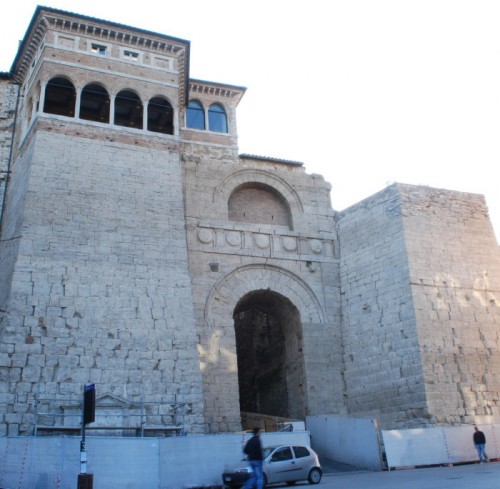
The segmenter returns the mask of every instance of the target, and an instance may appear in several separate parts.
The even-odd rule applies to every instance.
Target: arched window
[[[214,103],[209,108],[208,114],[209,124],[209,129],[210,131],[226,133],[228,132],[227,117],[224,107],[220,104]]]
[[[80,118],[86,120],[109,123],[110,107],[110,98],[108,93],[105,88],[97,84],[87,84],[81,93],[80,112]]]
[[[114,123],[116,125],[135,128],[142,129],[143,125],[143,108],[142,103],[137,94],[129,90],[123,90],[117,94],[115,100]]]
[[[198,129],[203,130],[205,129],[205,112],[203,107],[201,103],[197,101],[190,101],[186,113],[186,124],[188,128]]]
[[[267,185],[256,182],[250,182],[239,186],[233,192],[228,199],[228,214],[229,220],[243,222],[259,224],[269,224],[287,226],[292,230],[292,220],[290,208],[285,198],[275,189]]]
[[[70,117],[74,117],[75,111],[76,91],[74,86],[67,78],[57,77],[50,80],[47,84],[45,89],[44,112],[53,114],[62,115]]]
[[[174,134],[173,119],[173,107],[167,100],[161,97],[154,97],[149,101],[148,108],[148,116],[147,129],[150,131],[166,134]]]

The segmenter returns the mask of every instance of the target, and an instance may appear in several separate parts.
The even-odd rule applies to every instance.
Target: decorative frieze
[[[254,255],[260,254],[277,258],[304,259],[310,256],[317,260],[335,258],[334,243],[333,239],[326,239],[319,237],[304,236],[300,235],[267,233],[259,231],[227,229],[220,227],[199,226],[195,228],[197,248],[201,251],[210,252],[227,252],[246,254],[250,253]]]

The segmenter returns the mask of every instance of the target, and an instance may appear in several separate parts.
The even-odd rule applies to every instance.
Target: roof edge
[[[239,155],[239,158],[244,159],[249,159],[266,162],[273,163],[277,163],[284,164],[292,166],[304,166],[304,163],[302,162],[290,160],[278,158],[262,156],[249,154],[244,153]]]

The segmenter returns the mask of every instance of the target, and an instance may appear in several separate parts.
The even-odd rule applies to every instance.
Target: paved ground
[[[500,489],[500,462],[492,462],[485,464],[471,464],[446,467],[437,467],[414,469],[406,469],[376,472],[364,471],[348,466],[337,464],[323,460],[324,474],[321,484],[321,489],[450,489]]]
[[[363,472],[367,472],[366,470],[356,467],[340,463],[325,459],[320,459],[321,469],[322,467],[323,474],[337,474],[346,473]]]

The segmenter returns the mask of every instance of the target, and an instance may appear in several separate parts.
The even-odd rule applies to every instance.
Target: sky
[[[240,152],[303,162],[308,173],[322,174],[332,186],[331,197],[333,208],[339,212],[396,182],[481,194],[485,196],[496,235],[500,238],[500,194],[498,172],[500,155],[500,0],[144,0],[138,1],[51,0],[41,1],[17,0],[14,8],[0,15],[0,71],[9,71],[37,4],[73,12],[185,39],[191,41],[190,77],[248,87],[237,111]]]

